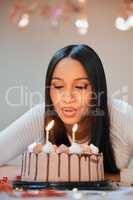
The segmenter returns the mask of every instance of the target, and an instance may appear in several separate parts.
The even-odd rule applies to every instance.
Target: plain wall
[[[108,87],[110,96],[114,95],[114,97],[127,99],[130,104],[133,105],[133,93],[132,89],[133,79],[132,77],[133,73],[133,30],[122,32],[116,29],[114,25],[115,18],[119,15],[120,0],[89,0],[90,4],[88,8],[88,16],[90,27],[87,35],[83,36],[78,34],[72,22],[65,25],[61,25],[59,29],[55,29],[51,28],[48,21],[44,21],[44,17],[35,16],[25,31],[19,31],[15,25],[10,24],[9,20],[9,16],[12,0],[8,1],[6,0],[1,2],[0,7],[0,114],[1,112],[0,121],[0,130],[3,129],[20,116],[31,107],[30,102],[31,95],[34,95],[34,104],[40,103],[40,100],[34,92],[39,92],[44,97],[44,86],[45,74],[49,60],[56,50],[66,45],[74,43],[84,43],[89,45],[94,48],[101,58],[106,74]],[[6,98],[7,91],[15,86],[25,90],[23,95],[27,95],[28,103],[20,106],[12,106],[8,105]],[[12,103],[18,103],[20,98],[20,91],[16,88],[10,92],[9,98]],[[42,97],[41,101],[43,101]]]

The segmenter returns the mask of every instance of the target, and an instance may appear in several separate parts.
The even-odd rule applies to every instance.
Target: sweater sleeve
[[[119,168],[128,167],[128,166],[130,162],[133,157],[133,107],[127,103],[118,99],[113,99],[112,104],[111,115],[111,138],[115,155],[117,165]]]
[[[126,136],[127,144],[129,145],[129,149],[130,153],[132,156],[133,159],[133,108],[132,106],[128,104],[127,107],[127,113],[124,126],[125,138]]]
[[[36,141],[38,142],[43,139],[44,116],[44,104],[39,104],[28,111],[14,122],[9,126],[7,128],[0,132],[0,153],[1,151],[0,160],[0,165],[6,164],[9,161],[15,158],[20,155],[23,151],[25,151],[28,145]]]

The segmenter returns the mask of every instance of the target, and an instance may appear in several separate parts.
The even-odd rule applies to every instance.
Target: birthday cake
[[[21,175],[22,181],[55,182],[83,182],[100,181],[104,180],[103,156],[103,154],[99,152],[98,148],[92,144],[91,145],[85,144],[79,144],[75,142],[75,131],[77,130],[78,126],[76,123],[73,127],[73,139],[72,143],[70,147],[68,147],[63,144],[58,147],[49,142],[49,131],[54,123],[53,119],[46,128],[46,141],[45,145],[38,143],[34,143],[29,146],[26,152],[24,152],[22,156]]]
[[[46,144],[43,148],[42,147],[39,153],[35,151],[42,146],[40,145],[42,144],[36,144],[35,148],[34,146],[34,151],[28,151],[24,153],[23,153],[22,157],[21,176],[23,181],[33,181],[56,182],[68,182],[79,181],[77,182],[84,181],[99,181],[104,180],[103,157],[102,153],[92,152],[96,150],[89,151],[91,150],[88,149],[93,149],[96,147],[92,145],[88,146],[89,145],[82,147],[75,143],[73,143],[71,147],[67,148],[64,144],[59,147],[55,147],[51,143],[47,144]]]

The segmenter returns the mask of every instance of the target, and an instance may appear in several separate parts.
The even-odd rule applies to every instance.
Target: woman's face
[[[70,58],[64,58],[57,64],[53,73],[51,82],[50,91],[50,96],[54,107],[59,116],[64,123],[65,124],[71,124],[77,123],[86,116],[89,110],[90,106],[92,91],[90,83],[88,79],[88,77],[81,63],[78,61],[74,59]]]

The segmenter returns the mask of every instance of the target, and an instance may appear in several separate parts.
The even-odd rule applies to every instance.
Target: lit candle
[[[49,141],[49,132],[53,126],[54,124],[54,120],[53,120],[50,122],[49,123],[46,128],[46,143],[50,142]]]
[[[75,142],[75,134],[78,128],[78,124],[74,124],[73,128],[72,129],[72,138],[74,144]]]

